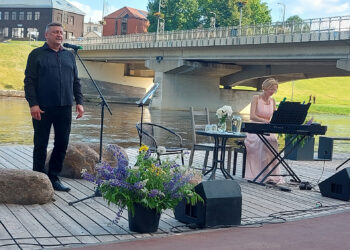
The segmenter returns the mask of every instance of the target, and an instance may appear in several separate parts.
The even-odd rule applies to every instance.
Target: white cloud
[[[75,6],[84,12],[85,12],[85,15],[84,22],[89,22],[91,19],[91,21],[97,23],[95,22],[101,21],[102,17],[102,10],[94,10],[88,5],[86,5],[76,1],[67,1],[69,2],[73,5]]]

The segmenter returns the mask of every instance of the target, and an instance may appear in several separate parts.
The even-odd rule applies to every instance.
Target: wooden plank
[[[117,207],[113,205],[108,206],[107,202],[100,197],[95,197],[97,198],[92,198],[88,200],[81,202],[86,205],[89,206],[97,211],[102,215],[109,219],[109,224],[113,224],[112,220],[114,219],[116,215]],[[64,178],[62,178],[63,181],[69,183],[73,188],[70,194],[74,197],[68,197],[66,196],[65,200],[68,204],[69,201],[74,201],[78,199],[84,198],[94,193],[91,190],[87,188],[79,182],[74,180],[75,181]],[[129,233],[127,217],[121,217],[118,223],[118,228],[119,226],[121,230],[116,233],[120,234],[124,234]],[[80,202],[74,205],[74,206],[78,207]],[[91,184],[83,180],[79,180],[86,183]]]
[[[26,166],[32,166],[31,161],[29,161],[28,156],[22,154],[17,148],[13,147],[8,147],[6,148],[0,148],[1,151],[14,158],[19,162]]]
[[[79,211],[79,210],[72,206],[68,206],[66,202],[59,197],[55,196],[56,201],[53,203],[57,206],[68,215],[76,222],[81,226],[87,231],[88,231],[90,235],[103,235],[108,234],[108,232],[89,218],[84,214]]]
[[[0,223],[1,221],[0,228],[0,240],[10,239],[11,238],[10,236],[3,225],[2,224],[1,220]]]
[[[13,238],[31,238],[32,236],[22,224],[7,207],[6,205],[2,204],[0,204],[0,219],[2,223],[6,228]]]
[[[59,207],[52,203],[50,203],[42,205],[43,209],[49,214],[65,228],[72,236],[75,235],[89,235],[89,232],[83,227],[73,219],[66,212],[62,211]]]
[[[36,218],[31,215],[24,207],[24,206],[19,205],[9,204],[7,206],[9,210],[13,213],[20,222],[27,230],[34,237],[48,237],[52,236],[36,219]]]
[[[13,250],[18,250],[19,248],[16,244],[16,242],[12,240],[0,240],[0,249],[4,249],[8,250],[8,249],[10,250],[15,249]]]
[[[70,233],[53,217],[45,210],[43,206],[35,204],[36,205],[29,205],[24,207],[31,213],[31,215],[34,217],[43,225],[50,234],[56,237],[67,236],[71,236],[71,233]]]
[[[74,206],[74,208],[80,211],[85,217],[89,218],[101,227],[107,232],[111,234],[117,234],[126,233],[126,232],[112,222],[112,221],[114,217],[110,218],[105,217],[103,216],[98,212],[84,203],[80,203],[79,205]],[[57,195],[65,201],[70,199],[70,195],[66,194],[68,193],[61,192],[57,194]],[[74,193],[74,189],[70,192]],[[68,204],[65,205],[68,206]]]

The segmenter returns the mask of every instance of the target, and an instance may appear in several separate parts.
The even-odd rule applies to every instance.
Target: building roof
[[[0,8],[51,8],[65,11],[81,15],[85,15],[85,13],[65,0],[0,0]]]
[[[146,11],[140,10],[125,6],[125,7],[122,8],[106,16],[105,18],[121,18],[127,15],[130,17],[134,17],[140,19],[147,19],[148,12]]]

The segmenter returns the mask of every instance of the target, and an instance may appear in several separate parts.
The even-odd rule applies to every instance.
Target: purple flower
[[[142,190],[140,189],[144,188],[145,185],[144,182],[140,181],[135,183],[134,182],[133,187],[137,190]]]
[[[149,197],[154,198],[162,193],[157,189],[152,189],[148,195]]]

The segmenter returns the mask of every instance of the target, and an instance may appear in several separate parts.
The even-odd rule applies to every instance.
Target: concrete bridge
[[[108,37],[69,41],[83,46],[84,50],[79,51],[80,56],[84,59],[93,76],[98,80],[107,84],[112,83],[126,85],[140,95],[156,81],[162,83],[152,101],[152,107],[164,109],[188,109],[189,106],[200,107],[206,106],[213,110],[224,104],[232,106],[236,112],[244,112],[251,99],[252,95],[261,90],[261,83],[268,77],[276,77],[281,82],[298,79],[350,75],[350,16],[339,17],[312,19],[297,23],[277,23],[266,25],[239,27],[229,27],[209,29],[166,32],[157,34],[153,33]],[[256,88],[256,91],[234,90],[233,86],[250,86]],[[82,78],[86,76],[81,68]],[[126,92],[131,93],[128,88]]]

